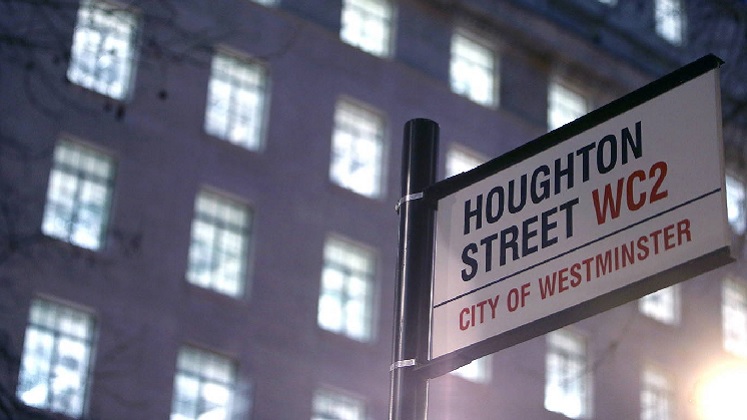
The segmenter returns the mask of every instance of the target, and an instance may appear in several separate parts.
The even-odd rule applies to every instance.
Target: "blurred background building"
[[[709,52],[721,57],[729,223],[733,226],[736,263],[490,356],[430,382],[429,419],[727,419],[730,412],[712,413],[708,407],[745,402],[724,390],[747,389],[746,377],[737,376],[747,361],[747,273],[742,256],[745,219],[744,165],[747,118],[747,3],[733,0],[139,0],[0,1],[0,418],[171,419],[387,419],[393,317],[402,127],[412,117],[430,118],[441,125],[440,179],[460,173],[548,132]]]

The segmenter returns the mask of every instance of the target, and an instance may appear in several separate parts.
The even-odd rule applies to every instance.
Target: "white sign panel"
[[[712,70],[575,136],[439,200],[438,205],[432,317],[432,359],[538,320],[730,245],[731,236],[726,217],[722,153],[718,70]]]

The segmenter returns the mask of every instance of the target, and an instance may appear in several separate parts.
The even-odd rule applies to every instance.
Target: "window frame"
[[[114,158],[111,154],[67,136],[63,136],[57,142],[54,149],[48,180],[41,230],[44,235],[63,241],[75,246],[99,252],[105,248],[113,206],[114,186],[117,169],[117,165]],[[87,238],[75,239],[80,235],[86,235],[85,224],[80,220],[86,217],[80,215],[88,209],[91,214],[90,207],[99,212],[96,218],[94,230],[98,231],[96,236],[90,235],[93,243],[87,243]],[[102,201],[96,201],[86,196],[92,195],[103,195]],[[67,189],[74,180],[72,196],[66,195]],[[64,226],[58,227],[55,222],[63,221]],[[106,168],[106,174],[96,173]],[[60,218],[60,212],[67,214]],[[67,161],[75,158],[74,162]]]
[[[569,328],[564,328],[547,333],[546,340],[547,348],[545,362],[546,369],[545,376],[544,408],[550,411],[560,413],[570,418],[579,419],[592,417],[592,377],[589,367],[589,350],[587,338]],[[555,379],[562,374],[551,370],[555,363],[554,358],[559,358],[565,368],[563,374],[567,373],[569,361],[577,365],[572,369],[578,369],[577,378],[579,391],[579,395],[570,395],[572,391],[564,390],[560,396],[552,396],[553,387],[567,387],[567,385],[557,385]],[[561,349],[560,341],[569,341],[581,348],[581,352],[572,355],[567,349]],[[567,400],[571,398],[575,399],[578,406],[578,412],[572,412],[573,407],[566,406]]]
[[[377,278],[379,257],[375,251],[369,247],[336,235],[331,235],[326,238],[323,248],[323,255],[317,311],[317,325],[320,329],[364,343],[371,343],[376,338],[376,298],[378,294],[378,285]],[[334,320],[329,320],[324,314],[324,308],[330,300],[335,305],[330,308],[338,310],[340,317]],[[350,291],[351,281],[362,282],[365,290],[360,300]],[[351,315],[346,312],[350,303],[360,305],[362,311],[359,319],[354,319],[351,325]],[[331,289],[330,281],[335,280],[329,277],[327,270],[332,270],[340,279],[341,284],[339,288]],[[365,269],[353,266],[348,259],[351,255],[366,265]],[[363,329],[358,332],[353,330],[357,323]],[[341,296],[331,296],[337,293]]]
[[[197,385],[196,392],[187,396],[196,419],[206,412],[199,412],[207,403],[203,393],[204,387],[221,387],[228,391],[228,399],[224,406],[216,406],[225,408],[227,420],[233,417],[236,412],[238,385],[238,363],[233,359],[220,354],[190,345],[184,345],[178,350],[173,380],[173,386],[170,418],[175,420],[179,407],[187,398],[182,398],[186,393],[179,392],[184,386],[179,383],[189,382],[193,385]],[[214,377],[220,369],[226,370],[227,379]],[[197,365],[181,366],[188,362],[191,357],[191,362],[197,362]],[[218,369],[213,365],[218,364]],[[179,419],[185,418],[180,415]]]
[[[671,375],[654,365],[648,364],[641,371],[639,400],[640,398],[640,420],[670,420],[676,418],[676,404],[674,384]],[[652,402],[654,411],[650,416],[647,404],[648,402]],[[665,405],[664,410],[666,414],[662,417],[660,414],[662,400]]]
[[[134,83],[137,66],[141,19],[137,11],[130,7],[106,0],[82,0],[79,6],[70,51],[70,59],[66,75],[67,79],[72,83],[118,101],[125,101],[130,98],[134,89]],[[114,82],[103,80],[100,75],[104,67],[99,67],[98,62],[92,71],[85,71],[84,65],[94,60],[86,59],[85,53],[93,54],[93,57],[101,57],[100,50],[108,48],[104,45],[112,40],[124,43],[124,56],[120,58],[115,56],[112,66],[122,75]],[[117,20],[125,18],[124,27],[118,27],[106,22],[115,14],[121,15]],[[88,35],[89,43],[83,38],[87,36],[85,31],[89,31],[101,38],[99,42],[90,39],[93,35]],[[95,52],[88,51],[93,44],[95,48]],[[112,85],[116,82],[121,84],[121,88]],[[121,36],[109,37],[112,32]],[[101,37],[105,29],[107,36]]]
[[[547,127],[549,132],[561,127],[589,113],[592,108],[592,102],[590,96],[582,89],[575,84],[559,77],[550,80],[547,92]],[[580,102],[573,102],[576,104],[580,104],[584,107],[578,113],[574,112],[573,107],[569,107],[566,101],[569,98],[574,99],[579,98]],[[568,120],[565,118],[559,119],[552,117],[562,113],[564,117],[571,116],[572,118]],[[562,101],[556,100],[563,97]],[[565,112],[570,109],[572,112]],[[555,96],[556,93],[561,96]]]
[[[473,33],[463,28],[459,28],[452,32],[450,48],[449,73],[449,85],[452,92],[482,106],[493,109],[498,108],[500,101],[500,62],[497,47],[486,38]],[[475,73],[480,74],[490,85],[486,90],[487,98],[482,98],[474,91],[480,86],[475,86]],[[470,57],[465,57],[479,52],[481,58],[490,62],[486,65]],[[468,68],[470,77],[458,77],[460,66]]]
[[[663,324],[672,325],[679,325],[681,317],[681,292],[679,283],[651,293],[643,297],[638,300],[638,306],[640,313]],[[664,304],[671,307],[663,308]],[[668,297],[667,294],[671,294],[671,298]]]
[[[724,184],[726,193],[727,209],[727,218],[729,225],[734,233],[738,235],[744,234],[747,229],[747,186],[743,178],[728,170],[725,175],[725,180]],[[733,200],[737,200],[736,204]]]
[[[452,374],[472,382],[480,384],[487,384],[491,382],[492,378],[492,359],[491,355],[487,355],[473,360],[473,361],[450,372]]]
[[[253,249],[255,211],[248,203],[208,187],[201,188],[195,197],[192,222],[190,230],[190,244],[188,253],[187,268],[185,277],[189,283],[195,286],[237,299],[243,298],[248,288],[248,279],[251,266],[250,262]],[[230,284],[217,284],[222,280],[215,275],[214,270],[207,270],[207,274],[201,273],[196,273],[199,262],[197,234],[199,230],[208,231],[210,238],[205,246],[209,247],[209,265],[232,264],[238,262],[238,272],[222,281],[230,281]],[[226,234],[236,237],[240,240],[238,254],[230,262],[223,261],[227,251],[223,243],[215,244]],[[227,211],[243,218],[241,225],[236,226],[234,221],[226,221]],[[213,208],[213,212],[219,212],[223,215],[205,214],[205,209],[200,209],[201,202]]]
[[[395,34],[396,8],[394,2],[390,0],[342,0],[340,20],[340,39],[347,44],[357,48],[369,54],[383,58],[388,58],[393,55]],[[366,30],[372,22],[376,24],[376,28],[382,33],[383,39],[376,38],[376,46],[372,46]],[[371,10],[368,3],[374,3],[381,6],[383,10],[383,16]],[[355,18],[359,19],[362,23],[361,27],[351,27],[349,21]]]
[[[444,172],[445,174],[445,179],[468,171],[488,161],[484,156],[459,144],[452,144],[446,152]]]
[[[722,326],[722,346],[725,351],[740,357],[747,358],[747,285],[733,277],[729,276],[722,281],[722,302],[721,306]],[[734,325],[741,322],[741,325]]]
[[[318,406],[324,403],[328,404],[332,403],[347,409],[351,409],[357,412],[355,420],[367,420],[367,401],[362,397],[353,394],[349,392],[326,386],[315,389],[312,401],[312,407],[311,420],[324,420],[332,418],[344,418],[337,415],[341,414],[335,410],[325,409]],[[322,399],[328,399],[325,401],[319,401]]]
[[[330,149],[329,179],[332,183],[342,188],[371,199],[379,199],[385,196],[387,155],[388,155],[387,122],[383,114],[368,106],[347,98],[342,98],[336,103]],[[359,149],[367,147],[374,149],[375,154],[373,158],[368,159],[367,154]],[[360,175],[355,175],[354,164],[358,164],[366,170]]]
[[[686,25],[687,21],[686,16],[685,3],[681,0],[654,0],[653,4],[654,24],[654,29],[657,36],[674,46],[683,46],[686,42]]]
[[[33,298],[30,306],[19,370],[16,396],[26,404],[44,410],[80,418],[87,413],[92,383],[92,372],[94,363],[95,347],[98,326],[93,313],[81,307],[42,297]],[[53,407],[56,402],[48,399],[55,397],[55,392],[48,389],[54,388],[57,381],[65,376],[57,373],[60,368],[69,368],[70,358],[65,357],[60,347],[66,342],[74,342],[86,349],[86,355],[77,362],[85,363],[78,378],[81,383],[76,396],[79,400],[77,409]],[[31,354],[43,351],[38,340],[35,349],[30,351],[32,336],[51,337],[51,347],[48,360],[41,361],[48,365],[42,382],[46,383],[43,403],[31,401],[23,395],[34,390],[39,384],[25,390],[26,384],[27,366],[30,362]],[[78,325],[74,326],[75,317],[79,319]],[[33,371],[27,375],[36,375]]]
[[[270,92],[269,71],[266,64],[225,47],[215,49],[211,61],[203,125],[204,132],[209,135],[251,151],[260,152],[265,148],[267,121],[269,112]],[[242,127],[241,122],[249,121],[246,135],[234,134],[233,131]],[[221,98],[218,89],[226,90],[228,98]],[[242,105],[242,100],[249,100],[254,103],[251,107]],[[223,113],[218,104],[225,102]]]

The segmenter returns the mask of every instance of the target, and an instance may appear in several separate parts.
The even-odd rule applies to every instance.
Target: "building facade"
[[[0,418],[42,418],[46,413],[84,419],[387,419],[394,302],[402,127],[411,118],[426,117],[441,125],[439,179],[458,174],[553,130],[705,54],[699,33],[706,14],[697,1],[673,0],[317,0],[143,1],[65,0],[50,3],[6,2],[0,5],[0,20],[6,41],[0,41],[0,236],[0,344],[2,348]],[[747,364],[747,283],[740,242],[745,229],[742,136],[738,91],[724,90],[726,181],[736,263],[492,355],[431,381],[428,419],[705,419],[700,393],[714,368]],[[747,14],[742,2],[723,5]]]

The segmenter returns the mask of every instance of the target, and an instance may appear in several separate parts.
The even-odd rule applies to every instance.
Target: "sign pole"
[[[392,362],[390,370],[390,387],[389,420],[423,420],[427,419],[428,377],[416,369],[426,363],[429,356],[429,339],[431,283],[435,211],[423,198],[423,191],[435,182],[438,154],[438,142],[439,128],[435,122],[425,119],[412,119],[405,124],[402,166],[402,197],[396,206],[400,216],[399,233],[399,244],[394,321],[394,338]]]

